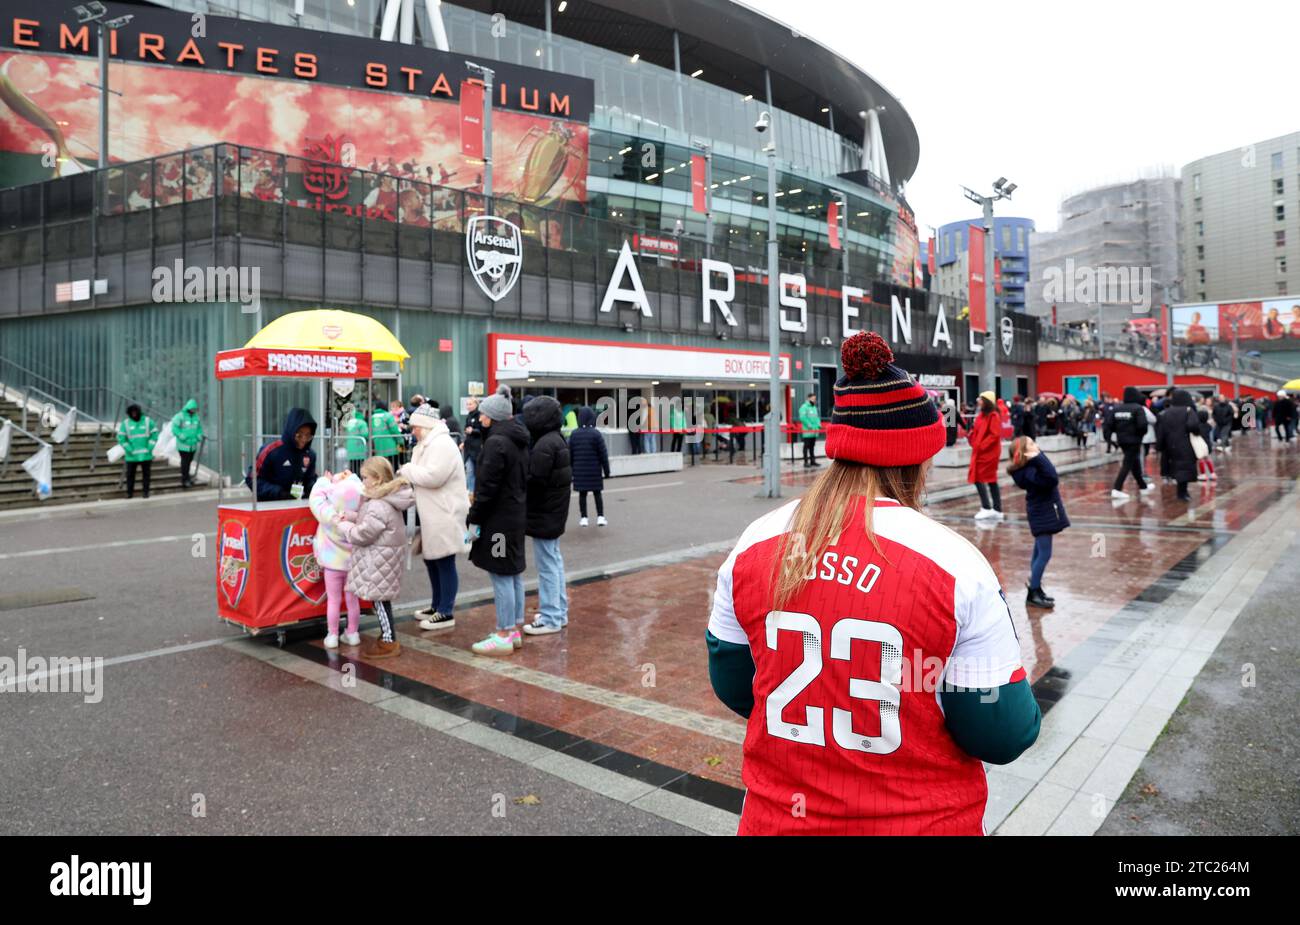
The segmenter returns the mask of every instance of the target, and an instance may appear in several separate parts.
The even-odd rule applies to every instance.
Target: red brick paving
[[[1007,521],[991,529],[976,527],[971,516],[978,507],[975,495],[934,505],[929,511],[981,549],[1001,578],[1024,649],[1027,672],[1036,680],[1159,577],[1218,531],[1238,531],[1293,484],[1300,473],[1300,453],[1279,449],[1253,436],[1238,440],[1232,460],[1219,459],[1219,483],[1191,486],[1193,504],[1205,512],[1184,529],[1174,529],[1189,507],[1175,500],[1175,486],[1163,485],[1148,498],[1113,506],[1108,494],[1115,466],[1098,467],[1063,476],[1062,496],[1074,526],[1059,536],[1043,583],[1058,601],[1055,611],[1025,611],[1024,592],[1033,540],[1023,521],[1023,495],[1014,488],[1002,489]],[[570,588],[570,626],[563,634],[526,639],[511,661],[543,673],[707,716],[740,722],[711,694],[704,640],[716,569],[725,557],[719,553],[675,565],[652,568]],[[481,703],[709,779],[740,787],[740,746],[700,732],[519,681],[407,647],[402,657],[381,663],[385,669]],[[412,623],[403,624],[400,631],[464,650],[495,627],[491,604],[458,611],[455,630],[425,635]],[[654,686],[645,686],[646,665],[654,667]],[[536,598],[529,596],[527,614],[535,612]]]

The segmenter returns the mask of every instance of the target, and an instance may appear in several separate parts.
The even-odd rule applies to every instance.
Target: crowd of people
[[[478,655],[507,657],[523,646],[523,636],[558,634],[569,622],[565,570],[560,542],[567,525],[572,492],[578,492],[579,526],[589,526],[588,495],[594,501],[597,527],[607,526],[602,494],[604,478],[610,475],[609,454],[592,408],[577,408],[570,433],[562,406],[550,396],[529,396],[516,404],[509,387],[504,385],[480,402],[470,398],[463,428],[449,410],[417,393],[406,407],[399,401],[374,407],[368,420],[359,410],[343,425],[348,468],[318,473],[313,443],[318,425],[304,408],[290,409],[280,439],[263,446],[255,464],[258,499],[268,501],[307,498],[318,523],[314,552],[325,574],[327,597],[327,648],[361,644],[357,626],[360,600],[372,601],[380,621],[380,638],[363,653],[372,658],[393,657],[402,651],[393,628],[393,603],[400,595],[407,553],[418,554],[425,563],[431,594],[430,605],[417,611],[421,631],[452,629],[458,587],[457,556],[467,551],[470,563],[489,574],[496,613],[496,630],[470,647]],[[539,610],[526,622],[523,574],[526,567],[525,542],[531,536],[538,569]],[[341,633],[340,620],[346,608],[348,623]]]
[[[1251,426],[1265,433],[1270,426],[1276,440],[1287,443],[1295,439],[1298,412],[1295,401],[1286,391],[1251,399],[1249,406],[1218,394],[1197,396],[1187,389],[1162,390],[1150,396],[1129,385],[1118,402],[1104,392],[1099,403],[1067,395],[1060,401],[1049,395],[1037,401],[1016,395],[1008,407],[989,390],[981,394],[966,431],[971,450],[967,481],[975,486],[981,505],[974,518],[986,523],[1004,520],[998,475],[1005,421],[1009,418],[1013,440],[1007,472],[1017,486],[1026,491],[1027,520],[1035,539],[1026,606],[1051,609],[1055,601],[1042,590],[1042,576],[1052,553],[1052,536],[1070,526],[1058,488],[1059,479],[1055,468],[1034,438],[1058,435],[1074,436],[1080,448],[1086,445],[1088,434],[1100,431],[1107,453],[1118,452],[1122,457],[1110,493],[1116,505],[1132,498],[1123,488],[1130,476],[1142,496],[1158,489],[1157,482],[1147,474],[1151,454],[1159,456],[1159,478],[1176,485],[1176,500],[1190,502],[1189,484],[1199,481],[1210,483],[1217,480],[1213,453],[1230,454],[1233,434]]]

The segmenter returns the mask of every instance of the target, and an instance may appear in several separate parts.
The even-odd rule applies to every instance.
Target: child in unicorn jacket
[[[315,483],[309,498],[309,506],[319,525],[314,540],[314,555],[323,572],[327,593],[327,635],[324,641],[325,648],[338,648],[341,605],[346,602],[348,617],[347,630],[341,640],[348,646],[360,646],[359,625],[360,603],[356,595],[345,589],[353,553],[351,544],[347,542],[339,528],[339,514],[358,512],[362,502],[362,483],[359,477],[346,470],[332,475],[327,472]]]

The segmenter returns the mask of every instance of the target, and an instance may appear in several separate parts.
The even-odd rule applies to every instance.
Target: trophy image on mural
[[[552,122],[550,128],[544,131],[538,126],[530,127],[516,146],[516,154],[532,139],[526,155],[517,194],[524,201],[545,207],[565,197],[577,181],[577,176],[569,169],[574,162],[585,164],[588,153],[574,144],[575,132],[562,122]],[[568,173],[570,178],[557,190],[552,189]]]

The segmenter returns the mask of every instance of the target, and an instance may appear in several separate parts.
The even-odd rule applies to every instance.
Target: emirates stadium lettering
[[[344,376],[354,376],[358,370],[357,358],[352,355],[323,355],[270,353],[267,357],[268,371],[285,373],[328,374]]]

